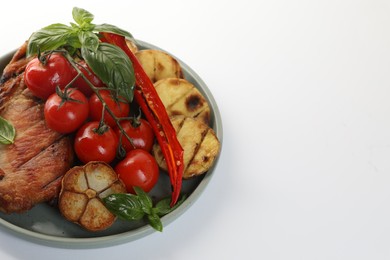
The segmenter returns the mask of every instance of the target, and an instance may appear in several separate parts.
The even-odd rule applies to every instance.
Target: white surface
[[[16,48],[35,30],[54,22],[68,23],[71,19],[71,7],[77,6],[87,9],[95,15],[95,23],[111,23],[129,30],[135,37],[161,47],[179,57],[196,71],[208,85],[219,105],[224,122],[224,140],[222,156],[216,173],[202,197],[181,217],[160,233],[126,244],[101,249],[71,250],[52,248],[31,243],[4,232],[0,232],[0,259],[7,259],[196,259],[390,259],[390,73],[390,2],[376,0],[276,1],[131,1],[110,1],[67,1],[58,5],[51,1],[45,1],[24,3],[9,1],[2,3],[0,21],[3,25],[0,52],[4,53]]]

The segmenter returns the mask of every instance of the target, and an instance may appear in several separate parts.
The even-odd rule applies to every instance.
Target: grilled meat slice
[[[0,116],[12,123],[16,130],[16,137],[14,143],[10,145],[0,145],[0,211],[7,213],[20,213],[29,210],[36,204],[54,199],[59,193],[62,177],[71,166],[73,159],[73,153],[71,141],[68,137],[51,130],[45,124],[43,113],[43,103],[36,99],[26,87],[23,80],[23,73],[28,60],[25,57],[25,44],[15,54],[10,63],[4,70],[1,78],[0,89]]]
[[[6,82],[9,78],[14,77],[22,73],[23,73],[24,70],[27,64],[33,57],[27,58],[26,59],[27,43],[26,41],[14,54],[11,60],[4,70],[1,76],[0,80],[0,84]]]

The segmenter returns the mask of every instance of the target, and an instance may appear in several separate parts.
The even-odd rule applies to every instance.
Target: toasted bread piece
[[[114,223],[116,216],[107,209],[101,200],[108,195],[115,193],[125,193],[126,189],[123,183],[119,180],[117,175],[113,169],[108,164],[101,162],[90,162],[84,166],[76,166],[69,170],[64,176],[59,197],[59,209],[62,215],[68,220],[77,224],[90,231],[98,231],[103,230],[109,227]]]
[[[171,121],[176,131],[178,140],[184,150],[184,168],[183,179],[186,179],[203,174],[212,166],[220,150],[220,143],[212,128],[200,121],[193,118],[180,115],[178,116],[171,117]],[[167,169],[166,163],[159,145],[156,143],[153,148],[153,153],[161,169],[166,171]]]
[[[165,78],[167,79],[162,79],[154,83],[156,90],[166,109],[169,116],[182,115],[200,120],[206,124],[209,124],[210,118],[210,109],[209,105],[207,101],[197,88],[191,83],[185,79],[177,78]]]
[[[170,55],[162,51],[153,49],[149,49],[145,50],[141,50],[135,53],[138,60],[141,64],[146,73],[153,83],[161,79],[174,77],[175,78],[183,78],[183,73],[180,65],[178,61]]]

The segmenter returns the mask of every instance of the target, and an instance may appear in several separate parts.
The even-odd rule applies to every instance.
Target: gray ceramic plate
[[[37,243],[55,247],[74,248],[90,248],[111,246],[117,244],[129,242],[143,237],[155,232],[145,221],[129,222],[117,220],[115,224],[107,230],[100,232],[89,232],[84,230],[78,226],[65,220],[60,214],[57,208],[45,204],[41,204],[36,206],[31,210],[23,214],[11,214],[9,215],[0,213],[0,223],[1,231],[5,232],[9,232],[24,239]],[[168,225],[186,211],[196,200],[201,194],[206,187],[210,180],[217,164],[218,158],[214,165],[206,174],[201,177],[184,181],[182,191],[190,196],[175,210],[169,214],[162,217],[162,222],[164,227]],[[208,101],[212,111],[211,116],[211,124],[222,144],[222,126],[221,117],[216,103],[209,89],[199,76],[188,66],[179,59],[178,59],[183,69],[185,78],[194,84],[202,93]],[[170,196],[170,186],[169,179],[166,174],[160,174],[160,178],[155,188],[151,191],[151,195],[158,199],[164,197]],[[0,57],[0,73],[4,68],[11,58],[13,53],[8,54]],[[158,49],[160,48],[144,42],[138,41],[139,49]]]

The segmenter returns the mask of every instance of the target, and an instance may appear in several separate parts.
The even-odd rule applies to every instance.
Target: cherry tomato
[[[127,137],[121,134],[121,130],[117,126],[114,131],[117,133],[118,137],[122,136],[121,141],[123,148],[128,152],[135,149],[135,148],[142,149],[146,151],[150,152],[153,146],[155,136],[153,130],[147,120],[141,119],[133,119],[137,121],[133,124],[130,120],[121,121],[120,124],[123,129],[126,133],[131,139],[133,144],[131,144]]]
[[[87,98],[85,97],[83,93],[76,89],[67,89],[66,91],[62,91],[59,96],[56,92],[49,96],[45,103],[44,110],[44,115],[47,126],[52,129],[58,132],[65,134],[70,133],[75,131],[84,123],[88,116],[89,112],[89,107]]]
[[[113,98],[108,90],[101,90],[99,92],[109,109],[113,112],[116,117],[127,117],[130,111],[130,107],[128,103],[121,101],[116,102]],[[98,97],[95,93],[91,95],[89,102],[90,110],[90,114],[91,118],[95,121],[100,121],[102,115],[102,111],[103,105]],[[116,126],[115,120],[112,117],[106,110],[104,113],[104,120],[106,124],[112,127]]]
[[[43,99],[47,99],[50,95],[54,93],[57,86],[63,89],[67,85],[71,82],[71,81],[76,75],[76,71],[68,61],[63,55],[57,53],[53,53],[45,57],[43,64],[37,57],[33,59],[27,64],[24,75],[24,80],[27,86],[34,95],[38,97]]]
[[[104,84],[92,71],[89,67],[84,60],[81,60],[77,65],[77,66],[86,77],[95,87],[100,88],[104,86]],[[88,97],[92,95],[93,91],[83,77],[79,76],[72,84],[72,86],[76,88],[82,92]]]
[[[116,154],[118,146],[118,138],[114,131],[110,127],[106,125],[99,127],[99,122],[95,121],[92,121],[85,124],[77,131],[75,139],[74,146],[75,152],[78,158],[84,163],[91,161],[101,161],[109,163],[115,159]]]
[[[115,166],[115,170],[119,177],[125,185],[128,192],[134,194],[135,192],[133,188],[135,186],[142,188],[146,192],[148,192],[154,187],[158,180],[159,174],[159,169],[156,161],[154,157],[149,153],[144,150],[140,149],[136,149],[127,153],[126,157]]]

